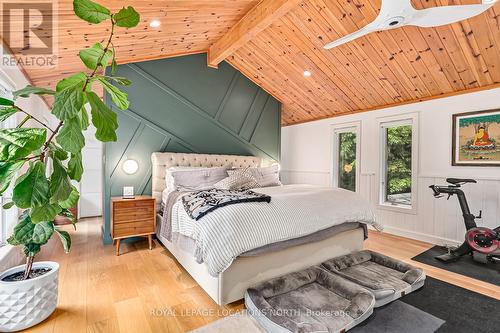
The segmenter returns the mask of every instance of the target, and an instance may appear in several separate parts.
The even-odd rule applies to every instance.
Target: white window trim
[[[10,200],[12,196],[12,188],[8,188],[3,194],[0,198],[0,248],[2,245],[6,245],[6,240],[8,236],[15,221],[10,221],[9,225],[7,222],[9,215],[13,215],[7,213],[1,206]],[[12,91],[17,89],[12,81],[6,74],[3,70],[0,70],[0,85]],[[0,128],[14,128],[17,124],[17,120],[15,116],[12,116],[0,124]]]
[[[379,166],[377,174],[378,184],[378,190],[377,207],[381,209],[395,211],[408,214],[417,214],[418,202],[418,188],[419,144],[419,113],[410,113],[386,117],[378,118],[379,142]],[[385,156],[386,152],[385,147],[385,128],[390,126],[407,125],[412,124],[412,184],[411,188],[412,194],[412,202],[411,206],[392,204],[385,201],[385,176],[386,161]]]
[[[334,124],[331,125],[331,139],[330,141],[331,145],[330,152],[331,156],[330,161],[331,161],[330,172],[330,187],[338,187],[338,158],[339,154],[338,147],[339,147],[338,142],[340,133],[352,132],[356,133],[356,193],[360,193],[361,159],[361,121],[359,121],[346,123]]]

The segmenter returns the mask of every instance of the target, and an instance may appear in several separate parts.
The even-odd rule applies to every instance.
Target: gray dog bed
[[[356,284],[316,266],[267,281],[247,290],[245,297],[245,303],[249,312],[264,328],[269,333],[302,333],[309,332],[322,333],[343,332],[355,326],[367,318],[372,314],[375,301],[374,295]]]
[[[331,259],[321,264],[322,267],[331,272],[364,287],[375,295],[376,302],[375,307],[379,307],[397,299],[423,286],[425,281],[425,274],[423,270],[400,261],[375,252],[365,250],[359,252]]]

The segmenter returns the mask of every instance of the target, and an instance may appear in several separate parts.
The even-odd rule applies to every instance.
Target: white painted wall
[[[443,183],[446,177],[471,177],[479,180],[478,184],[465,185],[465,189],[472,212],[476,214],[483,209],[483,220],[476,220],[480,226],[497,227],[500,223],[500,167],[451,167],[452,114],[473,111],[500,108],[500,89],[491,90],[368,112],[328,119],[282,128],[282,155],[281,168],[284,183],[307,183],[326,186],[331,185],[332,133],[332,125],[361,121],[361,165],[360,193],[374,203],[377,216],[386,226],[385,231],[439,244],[449,244],[463,241],[465,230],[456,198],[435,200],[427,186],[436,183]],[[417,214],[413,215],[381,209],[376,204],[378,200],[377,193],[379,181],[376,176],[379,164],[379,137],[378,118],[415,112],[419,113],[419,150]]]

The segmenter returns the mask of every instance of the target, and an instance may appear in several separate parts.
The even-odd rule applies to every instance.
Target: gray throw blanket
[[[254,192],[249,190],[245,191],[240,191],[219,189],[215,189],[203,190],[189,193],[183,196],[182,199],[185,210],[192,219],[198,220],[207,214],[217,209],[225,206],[239,203],[254,202],[265,202],[270,203],[271,199],[269,195]]]

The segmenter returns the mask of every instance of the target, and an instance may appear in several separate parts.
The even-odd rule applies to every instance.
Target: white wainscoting
[[[375,174],[361,174],[360,183],[360,194],[371,202],[374,206],[377,219],[384,224],[386,232],[441,245],[452,245],[464,242],[465,228],[457,198],[453,197],[448,200],[444,197],[436,199],[432,196],[432,192],[428,187],[433,184],[446,184],[445,178],[423,175],[418,177],[418,187],[417,214],[407,214],[380,208],[376,205],[378,201],[377,194],[377,183]],[[477,226],[485,226],[491,228],[497,227],[500,223],[500,179],[476,177],[478,184],[467,184],[463,188],[468,200],[471,212],[477,216],[482,209],[482,219],[476,219]],[[301,183],[323,186],[330,186],[330,173],[313,171],[299,171],[281,170],[281,176],[284,184]]]

